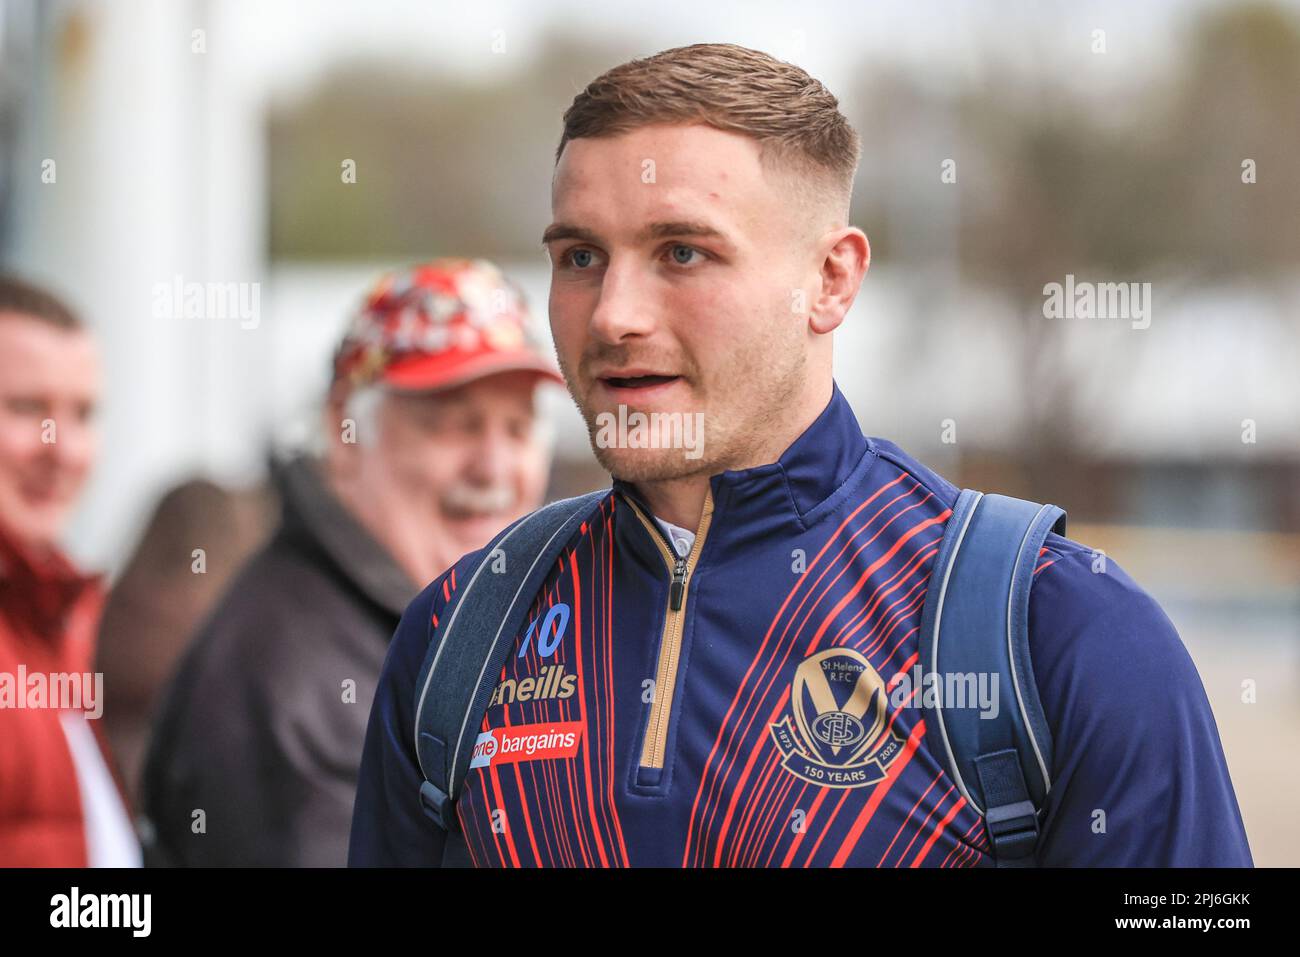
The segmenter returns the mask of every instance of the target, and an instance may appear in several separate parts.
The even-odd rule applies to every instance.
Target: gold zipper
[[[711,487],[707,492],[698,529],[689,555],[682,559],[670,552],[661,529],[628,498],[629,503],[657,545],[671,577],[665,620],[659,651],[653,699],[639,766],[659,769],[663,766],[680,649],[690,571],[695,567],[711,522],[713,511]]]

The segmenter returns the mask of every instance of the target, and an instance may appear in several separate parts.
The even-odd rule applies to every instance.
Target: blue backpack
[[[1050,531],[1065,534],[1065,513],[1059,507],[963,489],[947,524],[930,580],[922,616],[920,660],[922,675],[987,675],[1000,691],[1013,689],[1013,707],[999,706],[990,718],[971,707],[955,707],[946,695],[927,696],[924,685],[917,696],[926,721],[926,747],[940,760],[966,800],[984,818],[994,859],[999,867],[1034,866],[1042,808],[1050,788],[1052,744],[1031,667],[1028,637],[1029,592],[1041,545]],[[609,493],[603,490],[552,503],[509,526],[489,544],[479,565],[460,588],[440,641],[429,649],[419,675],[415,723],[418,761],[424,778],[419,795],[426,814],[448,834],[442,866],[469,866],[469,851],[456,823],[455,803],[469,769],[474,743],[493,688],[535,596],[566,545]]]

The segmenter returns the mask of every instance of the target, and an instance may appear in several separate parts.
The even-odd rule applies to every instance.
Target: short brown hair
[[[51,292],[11,275],[0,274],[0,314],[8,313],[21,315],[36,319],[66,331],[79,331],[83,329],[83,322],[70,307]]]
[[[847,217],[853,182],[861,152],[860,138],[839,109],[837,99],[806,71],[762,52],[732,44],[698,44],[666,50],[649,57],[629,61],[602,74],[577,95],[563,117],[564,129],[556,154],[557,163],[570,139],[616,135],[656,123],[699,123],[752,137],[759,142],[762,162],[787,166],[802,174],[823,178]]]

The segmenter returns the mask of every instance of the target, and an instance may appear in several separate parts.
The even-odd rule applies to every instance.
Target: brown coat
[[[144,804],[157,841],[147,849],[147,863],[181,865],[344,866],[366,722],[388,644],[407,602],[419,591],[389,556],[329,492],[311,460],[299,459],[276,474],[283,508],[283,521],[269,543],[238,573],[184,657],[155,723],[143,782]]]

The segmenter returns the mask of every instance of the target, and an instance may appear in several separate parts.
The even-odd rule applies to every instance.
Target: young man
[[[98,439],[95,416],[100,394],[100,367],[97,346],[79,318],[55,296],[16,278],[0,276],[0,866],[139,866],[140,849],[95,720],[102,714],[102,683],[93,676],[94,640],[103,597],[100,579],[77,570],[59,548],[59,539],[97,458]]]
[[[550,456],[534,414],[538,383],[561,380],[551,364],[526,338],[528,314],[520,294],[491,263],[449,258],[390,274],[370,292],[336,355],[333,385],[322,422],[329,446],[322,460],[300,457],[277,470],[284,518],[270,543],[239,574],[184,658],[158,718],[145,775],[147,809],[156,831],[159,862],[188,865],[344,866],[357,771],[370,703],[391,636],[403,609],[420,586],[464,552],[484,545],[497,531],[542,502]]]
[[[866,235],[846,222],[860,143],[829,92],[800,69],[733,45],[695,45],[621,65],[594,81],[567,110],[553,183],[553,222],[543,237],[553,264],[550,318],[562,371],[613,481],[539,591],[477,729],[483,747],[464,780],[454,823],[478,866],[986,866],[993,863],[986,825],[929,743],[915,696],[897,705],[883,694],[918,662],[920,619],[937,550],[960,491],[887,440],[866,437],[832,378],[832,334],[850,308],[870,260]],[[1167,617],[1114,562],[1096,574],[1089,548],[1051,534],[1035,570],[1028,620],[1033,669],[1055,746],[1037,859],[1043,865],[1250,865],[1249,850],[1212,715],[1196,671]],[[466,555],[409,606],[395,637],[370,717],[349,855],[353,864],[437,865],[448,838],[422,811],[414,725],[417,674],[481,557]],[[703,425],[686,449],[622,442],[610,424],[634,413],[676,413]]]

